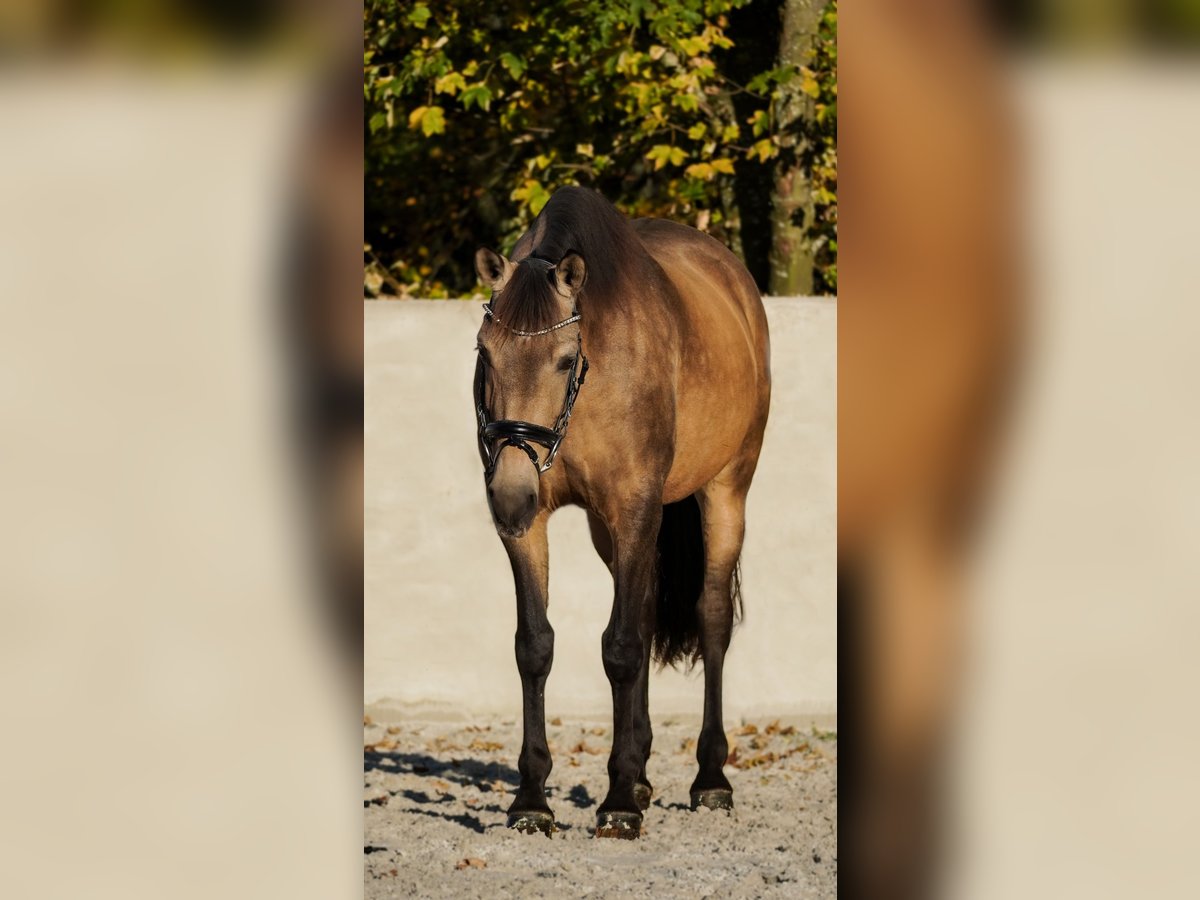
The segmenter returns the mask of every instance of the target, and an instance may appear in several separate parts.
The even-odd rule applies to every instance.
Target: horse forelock
[[[560,320],[559,299],[552,282],[554,276],[547,261],[539,258],[527,257],[518,262],[507,283],[499,293],[493,296],[492,305],[497,317],[510,329],[521,331],[537,331],[551,326]]]

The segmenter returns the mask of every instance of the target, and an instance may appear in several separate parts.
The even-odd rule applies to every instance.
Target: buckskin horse
[[[770,399],[769,334],[760,292],[742,263],[722,244],[698,230],[662,219],[628,220],[596,192],[576,187],[557,190],[507,258],[482,247],[474,259],[480,278],[492,291],[477,338],[475,400],[488,506],[510,560],[517,596],[516,658],[523,690],[523,741],[519,759],[520,784],[508,813],[508,828],[551,835],[555,821],[544,792],[552,764],[545,731],[544,690],[553,659],[554,632],[548,620],[548,518],[559,506],[584,506],[595,548],[613,575],[616,595],[602,641],[602,658],[613,696],[614,738],[608,765],[609,789],[597,812],[596,837],[637,838],[653,792],[645,770],[652,742],[647,679],[652,656],[663,665],[703,661],[705,700],[697,751],[698,773],[691,787],[692,808],[732,809],[732,787],[722,771],[729,751],[722,723],[722,668],[740,602],[738,564],[743,542],[745,501],[760,453]]]

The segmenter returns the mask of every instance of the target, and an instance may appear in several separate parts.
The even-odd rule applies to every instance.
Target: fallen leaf
[[[489,752],[503,749],[503,743],[491,741],[486,741],[477,737],[468,745],[468,749]]]
[[[747,769],[776,762],[780,758],[775,752],[767,752],[744,758],[739,759],[729,764],[740,769]]]
[[[752,724],[747,724],[735,733],[740,736],[754,735],[758,733],[758,729],[756,725]]]
[[[400,734],[402,730],[399,726],[389,726],[386,730],[388,735],[393,735]]]
[[[457,862],[455,868],[459,870],[465,869],[469,867],[481,869],[486,867],[487,864],[485,860],[477,858],[468,857]]]
[[[568,751],[573,754],[581,753],[585,753],[593,755],[599,755],[605,752],[602,748],[594,748],[581,741]]]
[[[562,726],[562,721],[560,717],[555,717],[549,721],[549,724],[553,726]]]

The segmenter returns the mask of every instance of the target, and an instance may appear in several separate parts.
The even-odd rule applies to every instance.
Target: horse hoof
[[[613,838],[631,840],[639,838],[642,818],[641,814],[616,811],[610,812],[601,812],[597,814],[597,825],[594,837],[601,838]]]
[[[691,793],[691,809],[696,810],[702,806],[714,810],[733,810],[733,797],[732,790],[726,789],[710,789]]]
[[[529,812],[510,813],[507,822],[507,828],[512,829],[524,834],[542,833],[549,837],[556,831],[553,814],[542,811],[531,811]]]
[[[634,798],[639,809],[644,810],[648,809],[652,796],[652,789],[647,785],[636,783],[633,788]]]

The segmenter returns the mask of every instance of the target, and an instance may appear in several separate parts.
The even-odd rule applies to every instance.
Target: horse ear
[[[572,300],[576,299],[586,280],[586,265],[583,259],[578,253],[570,252],[557,265],[555,271],[557,288],[560,293],[571,298]]]
[[[475,257],[475,265],[477,273],[481,281],[490,287],[493,292],[498,292],[506,285],[515,266],[508,259],[487,248],[482,247],[477,250]]]

